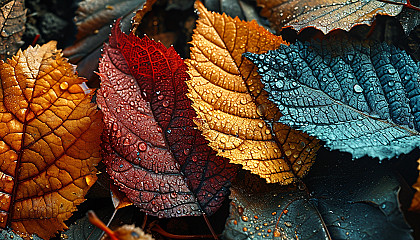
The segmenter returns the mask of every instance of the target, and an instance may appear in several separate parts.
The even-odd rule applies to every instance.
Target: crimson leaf
[[[133,203],[147,213],[161,217],[195,216],[204,213],[211,214],[216,211],[229,191],[230,181],[235,175],[236,167],[228,163],[227,159],[218,156],[207,146],[207,142],[201,135],[193,121],[196,115],[187,96],[187,86],[185,82],[188,78],[187,67],[172,47],[168,49],[161,44],[151,40],[146,36],[140,39],[132,34],[128,35],[121,32],[118,20],[112,30],[108,45],[104,46],[104,53],[100,63],[101,88],[98,92],[98,104],[104,113],[105,130],[102,136],[104,161],[107,166],[107,171],[119,187]]]

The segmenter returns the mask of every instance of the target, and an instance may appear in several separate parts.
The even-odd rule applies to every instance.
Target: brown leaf
[[[409,210],[411,211],[420,212],[420,174],[418,179],[416,183],[412,186],[416,191],[416,192],[412,200],[412,202]],[[418,169],[420,172],[420,160],[419,158],[418,162],[419,164]]]
[[[26,15],[26,9],[24,9],[24,0],[15,0],[7,3],[1,7],[0,24],[0,59],[5,59],[15,54],[18,49],[22,43],[21,38],[23,34],[25,29]]]
[[[122,192],[116,186],[111,183],[110,186],[111,196],[113,204],[115,209],[120,209],[128,206],[133,205],[133,204],[127,196]]]
[[[59,230],[63,230],[66,226],[63,221],[69,218],[76,209],[76,205],[84,201],[84,196],[96,180],[96,170],[94,166],[100,161],[99,145],[102,128],[101,113],[96,110],[96,105],[90,103],[92,94],[86,94],[81,86],[85,79],[77,77],[73,68],[56,48],[56,42],[51,42],[42,46],[30,47],[24,51],[20,51],[5,63],[1,61],[0,114],[0,175],[2,180],[0,187],[0,228],[10,227],[15,231],[25,234],[36,234],[45,239],[52,237]]]
[[[262,53],[275,49],[281,44],[286,44],[280,37],[275,36],[253,22],[246,22],[215,13],[208,12],[198,0],[195,5],[199,13],[199,18],[193,37],[191,52],[191,60],[186,60],[192,79],[188,82],[191,98],[199,119],[196,121],[199,128],[210,142],[210,146],[217,151],[219,155],[230,159],[231,163],[242,164],[244,169],[249,170],[270,182],[279,182],[283,184],[288,184],[294,181],[297,177],[301,177],[308,171],[314,160],[315,154],[319,147],[317,139],[278,123],[268,124],[281,116],[277,107],[267,99],[267,92],[263,91],[263,86],[253,64],[241,56],[244,52]]]
[[[362,1],[334,0],[321,0],[315,1],[293,0],[257,0],[257,2],[263,9],[261,15],[268,18],[275,30],[279,32],[284,26],[291,26],[298,31],[306,27],[314,27],[321,30],[326,34],[334,29],[342,29],[348,31],[355,25],[366,24],[370,25],[373,21],[376,14],[382,14],[394,16],[400,13],[402,9],[402,5],[397,5],[383,2],[378,0]]]
[[[66,48],[63,52],[64,56],[68,57],[71,62],[78,65],[78,71],[80,75],[94,81],[98,81],[97,77],[93,72],[97,70],[99,62],[100,50],[104,42],[106,42],[111,32],[111,28],[110,26],[118,17],[123,17],[123,23],[122,27],[125,32],[131,27],[130,19],[134,16],[134,12],[142,6],[145,1],[131,0],[85,0],[80,3],[76,15],[75,20],[78,30],[76,37],[76,42],[71,46]],[[99,87],[99,82],[92,82],[90,86]]]
[[[132,27],[132,32],[135,33],[142,20],[146,13],[147,13],[152,10],[152,5],[158,0],[146,0],[146,2],[141,9],[137,10],[135,15],[132,20],[133,24],[132,23],[133,29]]]

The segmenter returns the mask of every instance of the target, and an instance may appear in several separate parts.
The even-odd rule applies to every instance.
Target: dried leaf
[[[284,26],[291,26],[298,31],[306,27],[314,27],[320,30],[326,34],[332,30],[337,29],[350,30],[354,25],[367,24],[369,25],[373,22],[375,15],[380,14],[395,16],[401,12],[403,6],[375,0],[365,1],[343,0],[324,0],[320,1],[288,0],[257,0],[258,4],[263,8],[261,15],[268,18],[272,24],[272,26],[278,33]]]
[[[100,161],[99,150],[99,134],[102,130],[101,113],[96,110],[96,105],[91,103],[91,94],[86,94],[80,84],[84,83],[85,79],[77,77],[73,68],[55,47],[55,42],[51,42],[42,46],[30,47],[24,51],[20,51],[6,63],[1,62],[0,75],[1,80],[0,95],[0,158],[2,162],[0,169],[2,195],[0,199],[0,228],[9,227],[23,234],[31,234],[35,233],[42,238],[47,239],[51,237],[59,230],[67,228],[63,221],[68,219],[76,209],[76,205],[84,201],[84,196],[96,180],[96,170],[94,166]]]
[[[405,52],[385,43],[375,43],[363,42],[342,38],[316,43],[298,43],[288,46],[282,46],[278,49],[263,55],[247,53],[246,57],[252,60],[259,69],[258,72],[263,76],[262,80],[266,85],[266,90],[271,93],[271,98],[285,115],[280,118],[280,122],[287,124],[296,129],[301,130],[326,142],[326,146],[343,151],[350,152],[354,158],[359,158],[365,155],[381,159],[391,158],[410,151],[420,145],[420,84],[419,80],[420,68]]]
[[[317,140],[303,133],[294,130],[282,124],[267,124],[280,116],[277,107],[267,99],[267,92],[262,90],[263,86],[253,64],[241,56],[248,51],[258,53],[262,53],[280,46],[283,42],[281,38],[273,35],[255,22],[246,22],[215,13],[208,12],[198,0],[195,5],[199,13],[199,19],[193,37],[191,52],[191,60],[186,60],[192,79],[188,82],[190,93],[189,97],[194,101],[193,105],[200,120],[196,122],[199,128],[210,142],[210,146],[217,151],[219,155],[230,159],[231,163],[242,164],[243,168],[261,176],[269,182],[279,182],[283,184],[289,184],[297,177],[301,177],[308,171],[314,160],[316,151],[319,147]]]
[[[76,13],[75,21],[78,31],[76,38],[76,42],[71,46],[66,48],[63,52],[64,56],[68,57],[71,62],[78,65],[78,71],[81,76],[91,79],[98,66],[101,48],[103,43],[106,42],[111,31],[110,25],[119,17],[123,17],[123,30],[126,31],[131,27],[130,19],[134,16],[134,12],[142,6],[145,1],[131,0],[85,0],[79,3],[79,7]]]
[[[301,190],[287,190],[275,185],[269,185],[269,191],[250,191],[249,187],[240,184],[232,187],[230,215],[226,222],[226,226],[223,233],[224,239],[253,239],[257,240],[270,239],[384,239],[412,239],[411,230],[405,221],[399,205],[398,194],[400,188],[398,180],[392,170],[372,159],[366,159],[366,161],[353,161],[349,159],[326,157],[328,158],[319,158],[305,181],[307,189]]]
[[[9,57],[15,54],[18,49],[23,43],[21,39],[25,29],[26,15],[26,9],[24,9],[24,0],[13,0],[1,6],[0,25],[0,59],[4,60]]]
[[[202,215],[203,212],[211,214],[219,208],[230,185],[230,181],[235,175],[235,166],[230,165],[226,159],[219,157],[210,149],[193,122],[195,114],[186,95],[187,89],[185,81],[188,77],[185,64],[172,47],[167,49],[160,43],[155,42],[146,37],[140,39],[132,34],[128,36],[121,32],[117,21],[110,38],[110,44],[105,46],[100,65],[101,85],[97,100],[104,113],[105,131],[103,135],[104,162],[108,166],[107,171],[120,189],[139,208],[152,215],[162,217],[191,216]]]
[[[412,200],[411,205],[409,210],[412,211],[420,212],[420,173],[416,183],[413,186],[413,187],[416,191]],[[419,164],[418,169],[420,172],[420,160],[419,158],[418,162]]]

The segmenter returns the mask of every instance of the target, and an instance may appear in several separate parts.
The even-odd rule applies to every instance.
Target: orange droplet
[[[69,86],[68,82],[62,82],[59,87],[60,87],[61,90],[67,90]]]
[[[242,216],[242,220],[244,221],[248,221],[248,217],[246,216]]]

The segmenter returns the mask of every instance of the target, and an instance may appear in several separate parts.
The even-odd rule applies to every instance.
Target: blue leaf
[[[289,46],[282,45],[279,49],[261,55],[249,53],[244,54],[257,66],[267,91],[271,94],[270,100],[276,103],[284,115],[280,121],[325,141],[328,147],[351,153],[355,159],[367,155],[381,159],[390,158],[409,152],[420,144],[420,77],[419,66],[403,51],[383,43],[358,42],[345,39],[341,41],[325,41],[321,43],[299,43]]]

